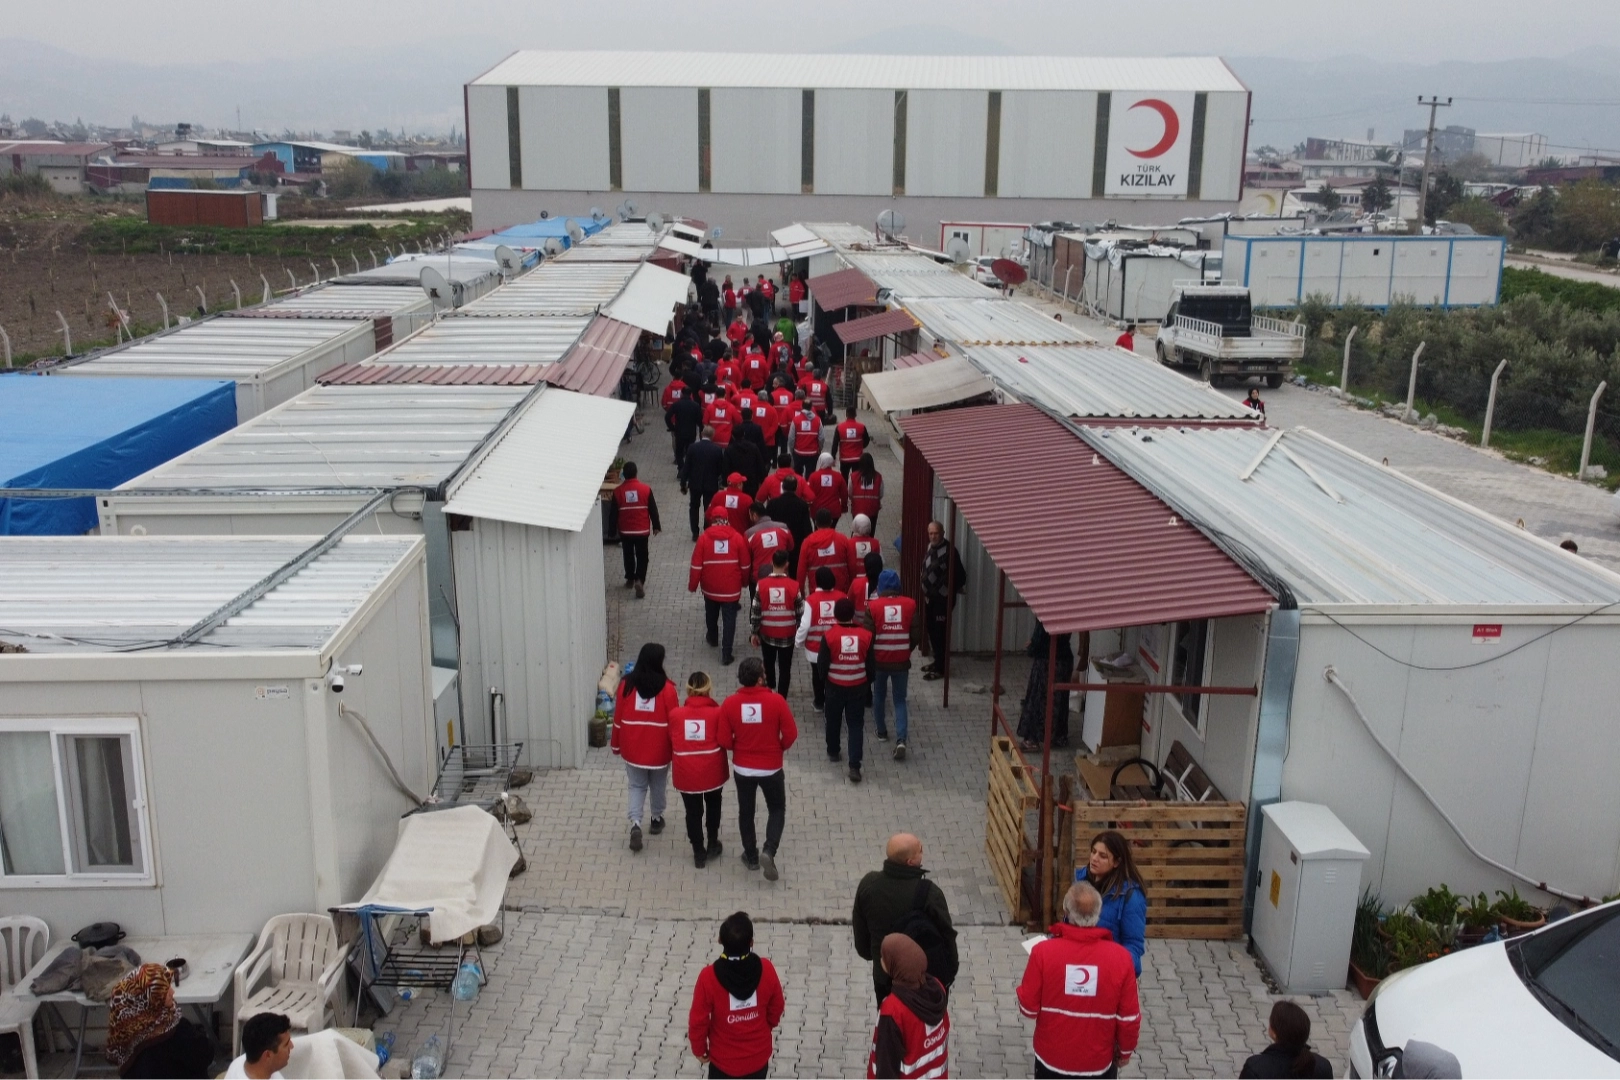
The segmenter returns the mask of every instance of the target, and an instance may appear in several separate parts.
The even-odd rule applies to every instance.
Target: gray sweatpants
[[[668,765],[653,769],[640,767],[626,762],[625,766],[628,779],[628,818],[632,824],[641,824],[643,810],[650,788],[651,796],[651,817],[663,818],[666,808],[666,784],[670,770]]]

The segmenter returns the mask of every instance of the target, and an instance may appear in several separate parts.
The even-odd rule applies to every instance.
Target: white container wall
[[[1223,243],[1223,283],[1249,286],[1255,307],[1292,306],[1305,297],[1322,296],[1334,304],[1358,303],[1380,308],[1401,300],[1427,306],[1456,307],[1496,304],[1506,241],[1496,236],[1370,236],[1228,236]]]

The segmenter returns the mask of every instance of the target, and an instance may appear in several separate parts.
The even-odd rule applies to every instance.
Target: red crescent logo
[[[1157,143],[1145,150],[1126,148],[1128,153],[1139,158],[1148,159],[1160,156],[1167,152],[1176,141],[1179,135],[1180,124],[1176,111],[1171,105],[1161,99],[1145,99],[1130,106],[1130,109],[1145,107],[1150,108],[1158,112],[1163,121],[1164,128],[1162,137]]]

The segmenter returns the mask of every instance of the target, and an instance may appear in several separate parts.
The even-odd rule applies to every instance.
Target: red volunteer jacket
[[[825,565],[832,571],[835,581],[835,588],[841,592],[847,591],[854,574],[850,539],[832,528],[814,530],[804,541],[799,552],[798,578],[802,589],[810,587],[814,582],[814,570]]]
[[[711,697],[690,694],[684,704],[669,711],[668,730],[672,753],[672,784],[678,792],[698,794],[714,790],[723,786],[730,776],[725,753],[717,741],[719,706]]]
[[[829,387],[825,381],[817,378],[813,374],[802,379],[797,388],[805,390],[807,400],[816,408],[823,411],[827,408]]]
[[[864,573],[851,581],[849,592],[857,618],[868,611],[870,603],[876,596],[876,583],[869,581]]]
[[[871,483],[867,481],[859,471],[851,472],[849,483],[849,495],[852,514],[864,514],[875,521],[881,509],[883,489],[883,479],[880,473],[874,473]]]
[[[818,658],[824,635],[830,627],[836,626],[835,607],[837,600],[846,598],[846,594],[838,589],[824,591],[819,589],[809,593],[806,599],[806,609],[803,618],[808,619],[808,632],[803,646],[813,660]]]
[[[797,473],[790,467],[785,467],[777,469],[767,476],[758,489],[757,500],[763,503],[768,502],[782,494],[782,481],[789,476],[797,477]]]
[[[800,303],[806,298],[806,286],[802,280],[795,278],[789,283],[789,299],[795,305]]]
[[[613,751],[628,763],[644,768],[660,768],[671,763],[671,750],[668,725],[668,714],[680,704],[674,683],[666,681],[664,688],[652,699],[643,698],[636,691],[632,682],[626,678],[617,691],[610,744]]]
[[[836,427],[838,460],[842,463],[858,463],[870,439],[865,425],[858,421],[845,420],[840,422]]]
[[[779,550],[786,550],[791,557],[793,545],[792,532],[785,526],[773,520],[761,523],[748,530],[746,535],[753,564],[753,580],[757,582],[771,574],[774,554]]]
[[[613,497],[617,512],[618,532],[624,536],[650,536],[652,526],[649,509],[652,493],[650,487],[638,478],[623,482],[615,491]]]
[[[735,399],[735,403],[744,419],[751,415],[758,400],[757,391],[744,381]]]
[[[740,370],[738,363],[732,359],[723,359],[716,365],[715,379],[717,383],[735,382]]]
[[[912,649],[912,633],[917,603],[907,596],[875,597],[868,602],[867,609],[874,628],[874,656],[878,666],[889,668],[909,668]]]
[[[868,554],[880,551],[879,541],[873,536],[851,536],[852,561],[854,566],[864,568],[865,559]]]
[[[728,486],[715,494],[708,508],[710,514],[724,511],[731,527],[739,533],[746,533],[749,527],[749,509],[753,504],[753,499],[744,491]]]
[[[775,288],[774,283],[768,280],[763,280],[758,283],[756,287],[768,300],[774,299],[775,293]]]
[[[948,1051],[950,1024],[948,1012],[943,1015],[937,1024],[929,1025],[916,1016],[897,995],[891,994],[882,1005],[870,1052],[867,1074],[868,1080],[876,1080],[881,1076],[896,1076],[909,1080],[946,1080],[949,1076],[949,1055]],[[897,1030],[899,1038],[898,1068],[892,1072],[879,1070],[880,1042]],[[892,1043],[888,1053],[893,1054]]]
[[[869,683],[868,661],[874,635],[862,627],[836,624],[825,631],[823,643],[827,655],[818,657],[818,662],[825,659],[828,665],[826,675],[828,682],[851,689]]]
[[[764,1069],[772,1056],[772,1032],[779,1022],[784,1011],[784,998],[779,978],[770,960],[761,958],[762,969],[761,980],[754,994],[743,1000],[737,999],[722,987],[711,966],[706,966],[698,977],[689,1014],[689,1037],[693,1053],[708,1057],[719,1071],[729,1076],[749,1076]]]
[[[778,411],[764,396],[756,396],[752,412],[753,419],[760,426],[763,439],[767,448],[774,447],[776,434],[779,425]]]
[[[809,486],[812,519],[823,508],[827,509],[836,521],[847,510],[848,502],[847,486],[841,473],[835,468],[816,470],[806,479]]]
[[[749,353],[744,358],[742,366],[742,380],[744,384],[758,390],[764,387],[769,375],[769,363],[764,357],[756,353]]]
[[[770,392],[770,398],[777,411],[778,419],[778,427],[789,427],[798,412],[795,396],[791,390],[785,387],[780,387]]]
[[[733,767],[774,771],[782,769],[784,753],[796,742],[798,730],[790,707],[784,698],[762,685],[740,688],[722,702],[720,709],[719,744],[731,753]]]
[[[1072,1074],[1102,1073],[1116,1061],[1127,1061],[1137,1046],[1140,1024],[1137,983],[1131,954],[1100,927],[1078,927],[1058,923],[1049,930],[1053,937],[1036,945],[1029,958],[1023,979],[1016,992],[1020,1012],[1035,1020],[1034,1053],[1050,1070]]]
[[[735,404],[724,398],[716,398],[704,411],[704,424],[714,428],[714,441],[721,446],[727,446],[731,440],[733,425],[739,421],[740,413]]]
[[[802,456],[813,456],[820,453],[822,424],[820,417],[808,408],[795,413],[792,418],[792,452]]]
[[[771,574],[759,579],[756,600],[758,620],[757,631],[762,641],[781,647],[793,645],[799,619],[799,585],[791,576]]]
[[[748,331],[746,323],[740,318],[729,324],[726,330],[726,336],[735,351],[740,347]],[[727,290],[726,306],[735,308],[738,298],[737,293],[732,290]]]
[[[792,346],[785,341],[773,345],[770,351],[771,360],[774,366],[780,369],[784,369],[791,365],[792,359]]]
[[[681,398],[686,390],[686,384],[681,378],[675,378],[664,389],[661,396],[661,406],[667,412],[677,400]]]
[[[703,532],[693,550],[689,576],[689,592],[696,592],[701,584],[704,598],[724,603],[738,601],[751,571],[751,557],[746,539],[728,524],[714,524]]]
[[[722,291],[722,303],[725,308],[735,308],[737,305],[737,294],[734,288],[728,287]],[[738,340],[740,340],[741,331],[738,332]],[[730,336],[730,331],[728,327],[728,336]]]

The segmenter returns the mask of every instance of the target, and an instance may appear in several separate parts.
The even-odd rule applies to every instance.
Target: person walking
[[[851,512],[856,515],[864,515],[870,520],[874,534],[882,506],[883,490],[883,477],[877,472],[872,453],[863,453],[855,469],[850,475],[848,486]]]
[[[716,396],[705,409],[704,420],[705,429],[713,432],[712,438],[724,449],[731,441],[734,427],[740,422],[741,416],[739,408],[726,396]]]
[[[908,733],[908,708],[907,699],[912,650],[916,641],[916,602],[900,594],[901,585],[898,573],[892,570],[882,570],[877,579],[878,596],[868,603],[868,613],[874,628],[873,651],[876,671],[873,687],[873,707],[875,727],[880,741],[885,738],[886,703],[892,691],[895,722],[894,761],[904,761],[907,755]]]
[[[1025,654],[1032,658],[1017,731],[1023,749],[1027,754],[1041,750],[1045,733],[1049,684],[1068,682],[1073,674],[1075,662],[1071,634],[1057,636],[1056,669],[1048,671],[1048,659],[1052,637],[1037,619]],[[1052,696],[1053,725],[1051,747],[1064,748],[1069,745],[1069,691],[1060,691]]]
[[[816,530],[808,535],[799,546],[798,575],[802,589],[807,588],[816,570],[824,567],[833,571],[834,587],[847,594],[856,569],[850,538],[836,531],[833,525],[834,518],[830,511],[824,508],[815,512]]]
[[[952,924],[948,903],[940,887],[926,878],[927,871],[923,868],[923,842],[911,833],[897,833],[887,841],[882,869],[866,873],[856,889],[851,924],[856,954],[871,963],[876,1001],[880,1007],[891,992],[891,977],[880,964],[882,942],[892,931],[901,930],[924,948],[929,972],[948,989],[955,979],[959,963],[956,943],[957,933]]]
[[[870,443],[870,436],[865,425],[858,420],[858,409],[853,403],[846,407],[846,418],[836,426],[836,442],[839,466],[843,478],[847,483],[851,474],[858,466]]]
[[[932,520],[927,527],[928,546],[925,552],[921,574],[921,580],[927,631],[932,653],[931,662],[923,668],[923,679],[931,681],[943,677],[948,665],[948,625],[955,599],[966,590],[966,571],[952,543],[945,537],[943,524]]]
[[[1241,1080],[1280,1080],[1284,1078],[1306,1078],[1310,1080],[1326,1080],[1333,1076],[1332,1063],[1310,1048],[1311,1019],[1297,1003],[1280,999],[1273,1006],[1269,1014],[1267,1034],[1272,1043],[1264,1050],[1247,1058],[1238,1075]]]
[[[794,551],[801,552],[804,543],[814,530],[808,504],[800,495],[798,476],[789,475],[780,481],[781,493],[767,503],[767,510],[771,517],[788,528],[794,539]]]
[[[819,457],[816,470],[807,478],[812,515],[816,515],[823,509],[829,512],[832,522],[836,523],[848,509],[848,494],[846,481],[834,466],[833,454],[823,452]]]
[[[869,1057],[867,1076],[870,1080],[918,1080],[949,1077],[949,1040],[948,993],[944,985],[927,971],[927,956],[917,943],[901,932],[885,935],[879,948],[879,964],[891,979],[892,992],[881,1004]]]
[[[730,275],[726,275],[722,284],[721,299],[723,310],[724,321],[728,324],[735,322],[738,303],[737,292]]]
[[[790,689],[792,658],[796,629],[800,621],[804,604],[797,581],[789,574],[789,553],[780,547],[770,556],[770,574],[759,580],[751,605],[752,643],[761,649],[765,681],[768,688],[786,697]]]
[[[726,478],[727,486],[715,494],[708,508],[711,518],[717,512],[723,514],[732,528],[740,534],[745,534],[751,526],[749,515],[754,500],[743,490],[748,478],[742,472],[732,472]]]
[[[728,474],[741,474],[744,478],[742,489],[751,499],[757,498],[757,492],[767,473],[767,462],[761,440],[761,433],[750,417],[745,414],[744,422],[734,429],[732,442],[725,448],[722,463]]]
[[[659,534],[661,527],[655,496],[650,487],[638,479],[637,463],[628,461],[622,467],[622,482],[614,492],[610,507],[609,532],[617,531],[621,541],[626,587],[634,588],[637,599],[645,597],[645,584],[649,555],[649,536]]]
[[[877,554],[881,561],[881,551],[879,543],[873,534],[873,523],[867,515],[858,513],[852,519],[850,538],[852,561],[858,566],[864,566],[868,555]]]
[[[854,603],[846,596],[834,603],[836,625],[825,630],[817,662],[824,688],[827,749],[830,762],[840,760],[840,730],[847,727],[849,750],[848,780],[856,784],[862,783],[865,707],[875,675],[871,632],[855,623]]]
[[[759,657],[745,657],[738,669],[739,689],[720,704],[719,745],[731,753],[738,803],[739,832],[743,848],[741,858],[748,870],[763,869],[765,879],[775,882],[779,876],[776,860],[785,825],[786,789],[783,768],[784,755],[795,743],[799,733],[790,707],[783,697],[763,686],[764,667]],[[763,794],[767,809],[766,837],[763,847],[756,845],[755,814],[756,794]]]
[[[1037,1077],[1115,1077],[1137,1048],[1141,1023],[1137,979],[1128,953],[1097,925],[1103,899],[1089,883],[1079,882],[1071,886],[1063,900],[1064,921],[1050,928],[1048,939],[1035,944],[1015,996],[1022,1015],[1035,1021],[1033,1040]]]
[[[1097,834],[1091,843],[1084,879],[1094,887],[1103,898],[1098,925],[1109,932],[1115,942],[1125,948],[1132,958],[1135,972],[1139,975],[1145,946],[1147,904],[1143,880],[1135,864],[1129,843],[1120,832],[1109,830]]]
[[[776,468],[766,476],[760,487],[756,496],[756,501],[767,503],[782,494],[782,482],[789,477],[797,478],[797,474],[793,468],[791,456],[785,452],[779,452],[776,458]]]
[[[665,409],[666,425],[671,434],[677,469],[683,467],[689,448],[696,442],[702,427],[703,408],[699,393],[682,385],[680,392],[673,397]]]
[[[871,601],[876,599],[878,591],[878,579],[884,569],[882,555],[872,550],[861,560],[856,560],[862,569],[862,573],[853,579],[847,592],[854,606],[857,621],[868,629],[873,629],[868,609]]]
[[[1125,330],[1116,338],[1116,346],[1130,352],[1135,352],[1135,339],[1136,323],[1127,323]]]
[[[650,791],[651,817],[649,832],[658,836],[665,826],[666,786],[672,754],[669,727],[669,713],[680,705],[677,691],[664,672],[665,647],[659,643],[644,643],[632,671],[621,683],[616,697],[610,744],[613,753],[624,760],[628,783],[629,848],[636,853],[643,849],[642,821]]]
[[[806,395],[801,390],[794,395],[798,410],[791,419],[791,435],[793,456],[796,470],[801,476],[808,477],[816,467],[821,450],[823,424]]]
[[[721,647],[721,665],[732,664],[736,621],[742,592],[748,581],[751,570],[751,557],[747,540],[730,525],[724,509],[710,511],[710,525],[694,545],[689,574],[689,592],[703,591],[706,644]]]
[[[681,494],[689,496],[689,515],[692,538],[694,542],[698,539],[701,519],[720,487],[724,461],[724,449],[714,442],[712,429],[704,425],[700,432],[700,437],[688,448],[678,471]]]
[[[760,429],[761,445],[767,461],[776,453],[778,444],[777,431],[779,424],[778,411],[770,401],[768,394],[765,390],[759,389],[754,392],[749,412],[752,420]]]
[[[824,710],[826,706],[825,682],[823,673],[818,664],[824,636],[827,630],[836,623],[836,605],[839,600],[848,598],[845,593],[835,588],[835,580],[831,568],[823,566],[816,569],[813,576],[815,587],[806,597],[795,636],[795,644],[804,650],[811,673],[814,708]]]
[[[689,1040],[693,1054],[707,1069],[710,1080],[760,1080],[767,1076],[773,1052],[773,1033],[784,1013],[784,996],[779,977],[771,962],[753,953],[753,922],[746,913],[739,911],[723,920],[718,937],[722,956],[702,970],[696,983],[689,1013]]]
[[[760,580],[772,572],[774,556],[780,551],[787,559],[790,566],[793,549],[793,539],[791,531],[785,526],[771,518],[766,507],[758,502],[754,502],[749,509],[750,524],[744,536],[749,545],[752,565],[750,593]]]
[[[685,702],[669,712],[668,727],[672,751],[671,780],[683,803],[687,835],[693,850],[695,867],[703,869],[709,859],[717,858],[723,850],[719,835],[724,787],[729,775],[725,752],[718,744],[718,726],[719,704],[713,699],[711,680],[705,672],[694,671],[687,677]]]

